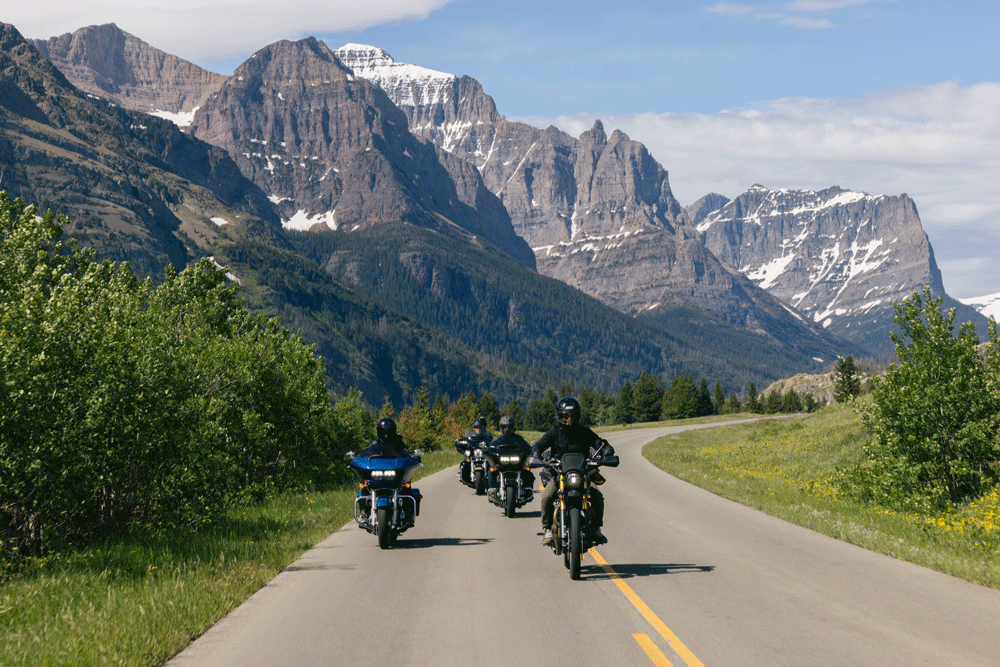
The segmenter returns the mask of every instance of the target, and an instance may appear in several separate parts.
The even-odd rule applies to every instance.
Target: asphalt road
[[[708,666],[1000,666],[1000,593],[834,540],[726,501],[661,472],[640,456],[641,445],[678,427],[605,433],[621,457],[621,466],[605,470],[607,503],[605,533],[611,541],[585,557],[581,581],[572,581],[561,557],[541,545],[537,499],[511,519],[457,480],[454,468],[419,481],[424,500],[416,526],[401,536],[395,549],[379,550],[375,537],[351,524],[329,536],[167,664],[171,667],[370,665],[461,666],[496,664]]]

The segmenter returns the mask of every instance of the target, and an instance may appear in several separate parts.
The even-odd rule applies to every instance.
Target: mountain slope
[[[472,78],[453,76],[397,63],[383,50],[352,44],[335,51],[348,68],[382,86],[407,117],[412,131],[478,167],[487,186],[502,199],[517,232],[533,247],[539,272],[578,288],[620,311],[634,314],[662,308],[691,308],[704,311],[712,318],[767,335],[782,345],[796,346],[795,338],[810,339],[809,349],[822,350],[822,358],[832,358],[843,344],[803,319],[712,255],[671,191],[667,173],[642,145],[616,130],[609,138],[600,122],[576,139],[552,127],[543,130],[500,117],[492,100]],[[654,318],[665,325],[669,317]]]
[[[405,117],[379,88],[353,75],[321,41],[310,38],[296,42],[280,41],[257,52],[198,110],[189,129],[194,136],[226,149],[244,173],[269,195],[280,209],[287,225],[305,229],[324,222],[327,227],[352,229],[392,222],[404,222],[438,230],[444,234],[484,238],[533,269],[534,257],[527,245],[516,235],[505,209],[485,188],[477,170],[411,135]]]
[[[221,240],[251,237],[276,242],[282,238],[279,221],[268,201],[223,152],[185,135],[173,123],[121,108],[78,91],[10,25],[0,23],[0,185],[11,194],[73,218],[70,233],[96,249],[102,258],[129,261],[137,274],[159,276],[168,262],[182,268],[190,256]]]

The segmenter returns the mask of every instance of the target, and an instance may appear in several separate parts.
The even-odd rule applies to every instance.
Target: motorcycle
[[[455,441],[456,450],[465,457],[460,465],[458,476],[463,483],[475,489],[477,495],[484,495],[488,486],[488,468],[483,449],[488,445],[480,441],[472,441],[467,438],[463,438]]]
[[[419,515],[422,496],[419,490],[411,486],[412,476],[420,465],[423,452],[417,449],[411,457],[356,457],[353,452],[347,452],[348,464],[360,477],[359,489],[354,504],[354,518],[360,527],[377,536],[380,549],[385,549],[394,546],[399,535],[415,525],[415,517]]]
[[[604,483],[599,471],[600,466],[617,467],[620,459],[615,455],[599,457],[599,451],[589,457],[579,453],[566,453],[559,460],[533,458],[527,463],[530,468],[546,468],[552,475],[548,483],[558,484],[557,503],[553,519],[553,538],[552,548],[556,555],[563,555],[565,565],[570,571],[571,580],[580,579],[581,560],[584,553],[596,544],[591,534],[589,503],[591,483]]]
[[[527,479],[525,463],[531,451],[511,443],[484,448],[483,452],[489,466],[490,490],[488,497],[490,502],[504,509],[506,517],[513,518],[517,509],[522,507],[533,499],[533,491],[531,483]]]

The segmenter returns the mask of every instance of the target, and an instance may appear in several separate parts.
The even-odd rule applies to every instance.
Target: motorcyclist
[[[498,423],[502,434],[490,443],[491,447],[509,446],[513,445],[519,447],[525,455],[530,454],[531,446],[523,437],[516,433],[516,427],[512,418],[508,415],[503,415]],[[521,470],[521,483],[525,488],[533,489],[535,478],[534,474],[528,470]],[[498,484],[497,475],[490,475],[488,493],[496,493]]]
[[[396,422],[391,418],[386,417],[379,420],[376,425],[376,438],[372,440],[368,447],[358,453],[355,457],[366,458],[378,457],[395,458],[405,458],[413,455],[404,444],[402,438],[398,433]],[[360,515],[362,524],[366,521],[371,510],[369,498],[364,497],[360,504],[361,511]],[[363,488],[358,493],[359,498],[366,495]],[[414,494],[419,496],[419,490],[413,489]]]
[[[489,429],[485,417],[479,416],[470,427],[466,430],[465,437],[455,442],[456,450],[464,455],[466,450],[474,449],[487,446],[493,441],[493,436]],[[466,483],[471,485],[471,459],[466,455],[459,467],[458,476]]]
[[[578,400],[572,397],[563,397],[556,404],[557,425],[543,435],[532,447],[532,455],[537,458],[542,458],[547,454],[557,460],[567,453],[579,453],[590,457],[599,450],[602,457],[614,455],[613,447],[590,429],[580,424],[582,409]],[[546,484],[540,495],[543,536],[542,545],[551,545],[553,541],[552,525],[558,489],[558,484],[553,480]],[[601,530],[603,524],[604,508],[604,496],[593,484],[590,488],[589,504],[592,522],[591,535],[596,543],[601,544],[607,541]]]
[[[376,439],[372,440],[368,447],[357,454],[358,457],[369,458],[374,456],[381,457],[391,457],[400,458],[407,457],[412,455],[403,442],[402,437],[398,434],[396,422],[391,418],[386,417],[379,420],[376,425]]]

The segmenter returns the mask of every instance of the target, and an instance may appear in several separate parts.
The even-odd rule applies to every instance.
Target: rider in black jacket
[[[488,427],[487,421],[484,416],[479,416],[470,427],[466,430],[464,439],[456,441],[456,450],[463,454],[466,449],[474,449],[487,446],[493,441],[493,436]],[[471,483],[471,461],[467,456],[461,463],[459,467],[458,476],[467,484]]]
[[[366,448],[357,454],[358,457],[370,458],[374,456],[383,457],[403,458],[411,455],[397,431],[397,426],[394,420],[390,418],[383,418],[378,421],[376,426],[377,436]]]
[[[614,456],[614,451],[610,444],[601,438],[592,430],[580,424],[582,410],[579,402],[574,397],[564,397],[558,401],[556,407],[557,425],[545,433],[532,447],[534,457],[541,458],[548,450],[548,455],[557,459],[568,453],[579,453],[589,457],[592,451],[601,450],[601,456]],[[542,545],[550,545],[553,540],[552,526],[557,492],[557,484],[551,480],[543,489],[540,496],[543,534]],[[592,520],[592,536],[596,542],[603,543],[607,541],[602,532],[604,509],[604,496],[596,486],[590,486],[590,505]]]
[[[490,447],[497,447],[505,445],[513,445],[517,446],[523,450],[525,454],[529,454],[531,450],[531,446],[523,437],[516,433],[516,428],[513,420],[509,415],[505,415],[500,418],[499,424],[501,435],[495,439],[490,443]],[[535,477],[531,471],[527,470],[521,470],[521,482],[527,488],[533,488]],[[497,475],[491,475],[489,481],[490,487],[488,492],[497,492]]]

